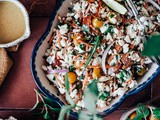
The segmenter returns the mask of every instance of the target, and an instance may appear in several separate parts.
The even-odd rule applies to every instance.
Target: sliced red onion
[[[65,69],[61,70],[48,70],[47,72],[48,74],[61,73],[65,73],[69,72],[69,69]]]
[[[145,1],[150,3],[159,10],[160,10],[160,7],[155,1],[151,0],[147,0]]]
[[[112,47],[115,42],[112,43],[112,44],[108,46],[106,50],[104,52],[102,56],[102,69],[105,75],[106,73],[107,75],[106,68],[106,63],[105,65],[107,55],[111,47],[111,45]]]

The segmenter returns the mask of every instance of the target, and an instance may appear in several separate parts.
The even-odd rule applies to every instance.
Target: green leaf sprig
[[[139,106],[136,111],[137,116],[140,118],[145,118],[145,120],[150,113],[149,110],[150,109],[146,107],[146,106],[142,104],[140,105]]]
[[[149,37],[148,38],[144,44],[144,48],[142,52],[142,55],[146,56],[150,56],[148,57],[153,56],[158,57],[156,56],[160,55],[160,34],[158,35],[152,35]]]
[[[95,80],[97,79],[93,80],[93,82],[88,85],[84,92],[84,101],[85,107],[87,111],[86,113],[81,111],[79,111],[79,120],[102,120],[102,119],[101,117],[96,114],[98,114],[96,110],[96,105],[98,98],[99,93],[97,85],[97,80]]]
[[[64,120],[65,118],[68,119],[69,117],[70,111],[74,108],[80,106],[76,106],[75,101],[73,101],[71,97],[69,95],[69,84],[68,75],[67,73],[65,77],[66,93],[66,99],[69,104],[70,105],[66,105],[62,106],[61,110],[58,108],[54,108],[47,103],[52,103],[52,100],[51,100],[44,96],[39,92],[36,90],[35,90],[37,98],[37,100],[35,106],[30,110],[33,110],[37,108],[40,104],[39,98],[40,98],[42,102],[44,107],[43,108],[41,112],[42,113],[44,113],[43,117],[47,120],[50,120],[51,118],[50,114],[48,110],[49,109],[55,112],[60,112],[58,120]],[[99,93],[97,85],[97,81],[95,78],[87,87],[84,91],[84,102],[86,111],[79,110],[78,116],[79,118],[79,120],[103,120],[101,116],[99,116],[96,110],[96,104],[98,99]],[[66,118],[65,116],[66,114]]]
[[[38,108],[41,104],[42,102],[43,106],[43,107],[40,113],[37,113],[41,115],[42,114],[44,119],[49,120],[51,120],[50,111],[54,112],[58,112],[59,113],[60,112],[60,108],[56,108],[52,107],[53,102],[52,101],[52,100],[47,97],[46,97],[43,95],[38,91],[34,89],[36,93],[36,102],[34,106],[30,111],[33,111]]]
[[[156,108],[152,110],[153,112],[153,114],[156,119],[160,119],[160,108]]]
[[[64,120],[66,113],[67,115],[67,120],[69,116],[71,110],[76,106],[75,103],[69,95],[69,85],[70,87],[68,76],[68,72],[65,76],[65,81],[66,91],[65,96],[66,94],[66,98],[67,102],[71,105],[66,105],[62,106],[59,116],[58,120]]]
[[[83,74],[85,70],[89,64],[92,58],[95,53],[97,48],[100,43],[101,37],[99,36],[98,35],[95,39],[94,43],[94,47],[92,48],[91,53],[87,61],[85,67],[84,65]]]
[[[93,82],[89,84],[85,90],[84,91],[84,102],[86,110],[85,112],[81,110],[79,110],[78,119],[81,120],[102,120],[102,119],[98,114],[97,116],[96,105],[98,99],[98,95],[99,95],[97,84],[97,80],[93,80]],[[67,102],[69,99],[71,105],[64,105],[61,110],[59,117],[59,119],[57,120],[64,120],[66,113],[67,115],[67,119],[68,117],[70,112],[73,108],[78,107],[80,106],[76,106],[76,105],[72,100],[69,95],[67,91],[66,93],[66,99],[68,99]],[[69,84],[67,77],[66,78],[66,84]]]
[[[127,120],[144,120],[142,119],[147,120],[147,118],[151,115],[152,116],[153,115],[155,119],[160,119],[160,108],[149,108],[145,105],[141,104],[140,103],[136,109],[136,116],[132,119],[128,118]]]

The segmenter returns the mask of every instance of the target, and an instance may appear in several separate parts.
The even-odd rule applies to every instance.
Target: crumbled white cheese
[[[77,89],[74,89],[70,94],[71,98],[76,98],[77,96]]]
[[[83,101],[84,100],[79,100],[76,105],[80,107],[83,107],[83,109],[85,105]]]
[[[66,90],[64,88],[60,87],[59,88],[59,92],[62,94],[64,94]]]
[[[128,26],[127,29],[127,34],[128,34],[130,38],[135,38],[137,36],[135,30],[136,32],[135,25],[132,24]]]
[[[47,67],[44,65],[42,65],[42,69],[45,71],[47,71]]]
[[[101,60],[101,58],[99,57],[97,57],[93,60],[92,65],[94,66],[99,65]]]
[[[81,29],[73,29],[73,33],[77,33],[81,31]]]
[[[59,57],[62,57],[63,55],[62,51],[58,51],[57,54]]]
[[[112,95],[113,96],[118,96],[116,95],[120,96],[123,96],[127,90],[126,88],[119,88],[113,92]]]
[[[115,24],[117,23],[117,19],[114,17],[111,18],[110,16],[109,19],[110,23]]]
[[[74,10],[77,12],[79,12],[81,10],[81,6],[80,3],[77,2],[74,6],[73,9]]]
[[[86,10],[85,10],[88,4],[88,2],[86,1],[82,1],[82,13],[84,14]]]
[[[113,76],[115,76],[114,69],[113,68],[109,68],[108,71],[108,75]]]
[[[141,37],[140,36],[136,36],[136,38],[134,40],[134,45],[136,45],[136,46],[140,44],[141,40]]]
[[[97,83],[98,89],[99,91],[103,91],[105,88],[105,84],[103,83]]]
[[[121,46],[125,45],[124,44],[124,41],[122,40],[118,40],[118,44]]]
[[[64,39],[63,38],[60,42],[60,43],[62,47],[66,47],[66,43]]]
[[[81,76],[83,72],[82,70],[78,69],[75,70],[75,71],[78,76]]]
[[[104,23],[102,27],[100,29],[101,33],[105,33],[108,28],[108,25]]]
[[[104,101],[100,99],[98,99],[97,104],[98,106],[102,108],[106,107],[106,101]]]
[[[132,59],[131,60],[139,62],[140,60],[140,56],[136,53],[131,54],[128,58]]]
[[[123,53],[127,53],[129,50],[129,44],[124,44],[123,47]]]
[[[114,57],[109,64],[111,66],[115,65],[117,62],[116,56],[114,56]]]
[[[55,56],[50,56],[45,60],[50,64],[52,64],[53,63],[55,58],[53,57]]]
[[[74,16],[75,19],[78,19],[79,18],[79,14],[77,12]]]
[[[127,43],[131,43],[130,37],[127,35],[126,36],[124,39]]]
[[[160,23],[160,14],[158,14],[157,17],[158,22]]]
[[[109,80],[110,78],[111,77],[101,76],[99,79],[100,82],[104,82]]]
[[[106,37],[107,40],[112,41],[113,41],[113,39],[110,33],[108,33]]]
[[[93,4],[92,5],[90,9],[90,10],[93,14],[97,13],[97,7],[96,9],[97,5]]]
[[[147,57],[146,57],[144,61],[145,64],[149,64],[152,63],[151,59]]]
[[[68,28],[67,24],[63,24],[65,25],[59,26],[60,32],[60,34],[64,34],[68,32]]]
[[[54,75],[52,74],[47,74],[46,76],[48,79],[49,80],[52,82],[54,82],[53,77],[54,79]]]
[[[119,31],[117,28],[113,28],[113,32],[118,35]]]
[[[135,80],[131,80],[133,81],[129,84],[129,88],[133,88],[137,86],[138,84]]]

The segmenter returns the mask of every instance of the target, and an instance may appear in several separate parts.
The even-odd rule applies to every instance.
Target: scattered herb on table
[[[99,91],[98,93],[97,80],[95,79],[94,78],[93,82],[88,85],[84,92],[84,102],[86,111],[84,112],[80,110],[79,111],[78,116],[79,120],[102,120],[102,119],[98,114],[96,110],[96,104],[98,99]],[[66,93],[67,101],[68,101],[70,105],[66,105],[62,106],[61,110],[58,108],[54,108],[52,107],[44,101],[47,101],[48,103],[52,103],[53,101],[42,95],[41,94],[41,93],[36,90],[37,101],[35,105],[31,110],[33,110],[37,108],[40,104],[38,97],[39,96],[42,101],[44,108],[42,112],[44,115],[43,114],[44,119],[49,120],[51,119],[50,112],[49,114],[48,108],[55,112],[60,112],[58,120],[63,120],[65,119],[65,115],[67,114],[67,118],[69,117],[70,111],[72,111],[73,108],[78,107],[75,103],[70,97],[68,93],[69,88],[69,82],[66,73],[66,79],[65,77],[66,83],[66,89]]]
[[[36,104],[34,106],[30,111],[32,111],[36,110],[42,103],[43,105],[41,112],[37,114],[43,115],[43,118],[47,120],[51,120],[51,112],[50,111],[54,112],[58,112],[59,113],[60,112],[60,108],[56,108],[52,107],[53,105],[53,101],[47,97],[46,97],[39,92],[40,91],[35,90],[36,94]]]
[[[128,119],[126,120],[144,120],[142,119],[147,120],[147,118],[151,115],[153,115],[154,119],[160,119],[160,108],[150,108],[145,105],[141,104],[137,106],[139,107],[136,108],[136,114],[135,112],[131,113]]]

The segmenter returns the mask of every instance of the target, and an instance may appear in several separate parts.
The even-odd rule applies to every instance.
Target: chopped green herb
[[[112,14],[111,13],[110,18],[112,18],[116,15]]]
[[[104,100],[109,96],[110,96],[110,93],[106,91],[102,92],[102,93],[99,97],[99,99]]]
[[[153,56],[158,57],[156,56],[160,55],[160,51],[159,47],[160,43],[160,34],[158,35],[153,35],[149,37],[146,41],[144,45],[144,48],[142,52],[142,55],[147,56]]]
[[[74,68],[74,65],[73,65],[69,67],[69,72],[73,72]]]
[[[55,75],[53,78],[54,82],[56,79]]]
[[[96,51],[97,48],[100,43],[101,37],[99,36],[98,35],[95,39],[95,44],[93,48],[92,47],[92,51],[89,57],[83,70],[83,74],[85,70],[89,64],[92,58],[92,57]]]
[[[149,109],[150,108],[148,108],[144,105],[141,104],[141,106],[140,104],[136,111],[137,116],[144,118],[145,118],[150,114]]]
[[[87,33],[90,33],[89,28],[85,25],[83,25],[82,28],[83,31]]]
[[[81,75],[79,78],[80,80],[84,79],[84,76]]]
[[[68,73],[65,75],[65,83],[66,91],[69,91],[69,84]]]
[[[84,50],[84,45],[83,44],[79,44],[80,49],[83,50]]]
[[[153,114],[155,118],[160,119],[160,108],[157,108],[153,109]]]
[[[110,33],[111,34],[115,33],[113,31],[114,26],[110,25],[106,31],[105,30],[104,34]]]

